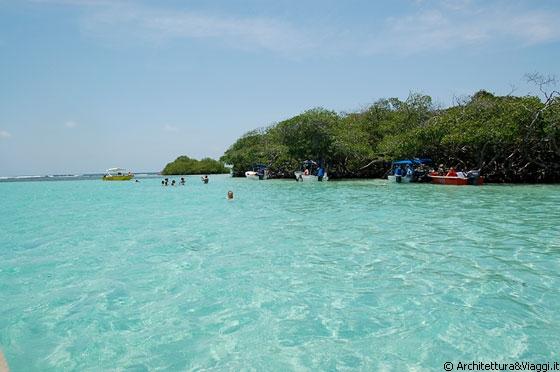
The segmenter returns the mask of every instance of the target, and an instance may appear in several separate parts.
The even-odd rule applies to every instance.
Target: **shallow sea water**
[[[328,182],[311,184],[282,180],[257,181],[213,175],[205,186],[198,176],[188,176],[186,186],[161,187],[161,178],[147,177],[137,182],[103,182],[97,178],[43,182],[0,182],[0,345],[12,371],[444,371],[444,362],[453,362],[455,371],[459,362],[548,363],[560,362],[560,187],[556,185],[492,185],[459,187],[436,185],[390,185],[382,180]],[[237,200],[225,200],[227,190],[233,190]]]

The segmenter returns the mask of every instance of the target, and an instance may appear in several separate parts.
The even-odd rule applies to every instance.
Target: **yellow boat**
[[[102,177],[103,181],[126,181],[132,179],[135,175],[129,172],[126,174],[124,173],[125,169],[123,168],[110,168],[106,170],[106,174]]]

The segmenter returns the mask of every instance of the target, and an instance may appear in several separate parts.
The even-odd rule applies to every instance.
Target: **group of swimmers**
[[[233,194],[233,191],[229,190],[227,194],[226,199],[236,199]],[[169,186],[169,180],[170,179],[166,178],[161,182],[162,186]],[[208,177],[207,175],[203,177],[201,177],[202,182],[206,184],[208,183]],[[181,178],[178,184],[181,185],[185,185],[186,181],[184,177],[181,177]],[[170,185],[172,186],[176,186],[177,184],[175,180],[172,180]]]
[[[201,177],[201,181],[205,184],[207,184],[209,180],[208,175]],[[169,180],[170,179],[166,178],[161,182],[162,186],[169,186]],[[181,177],[181,178],[178,184],[181,185],[185,185],[186,183],[186,181],[184,177]],[[172,180],[171,182],[171,186],[176,186],[177,184],[175,180]]]
[[[162,186],[169,186],[169,180],[170,179],[166,178],[161,182]],[[186,181],[183,176],[179,182],[180,185],[185,185],[186,183]],[[172,186],[176,186],[177,184],[175,180],[172,180],[171,185]]]

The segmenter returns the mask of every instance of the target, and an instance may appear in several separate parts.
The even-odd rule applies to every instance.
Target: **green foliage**
[[[489,180],[515,182],[560,181],[560,100],[558,92],[547,94],[545,103],[537,97],[497,96],[482,90],[447,109],[436,108],[429,96],[413,93],[403,102],[396,98],[381,99],[359,112],[340,114],[321,108],[313,109],[274,125],[247,133],[230,147],[219,160],[233,166],[234,175],[241,175],[255,163],[267,164],[272,177],[293,177],[293,172],[303,160],[328,161],[330,178],[352,177],[381,177],[386,170],[377,165],[386,166],[386,161],[418,157],[432,158],[434,162],[456,167],[461,170],[480,169]]]
[[[266,164],[270,167],[281,158],[282,154],[286,153],[287,149],[281,144],[272,128],[262,128],[247,133],[233,144],[224,154],[220,159],[223,163],[231,165],[233,173],[239,175],[244,174],[245,171],[252,169],[252,165],[256,163]]]
[[[286,121],[279,123],[276,128],[281,144],[285,146],[289,156],[299,159],[309,159],[322,160],[330,155],[330,149],[333,138],[333,128],[341,118],[334,112],[319,108],[315,108]]]
[[[415,134],[420,128],[424,127],[437,111],[433,110],[431,97],[418,94],[410,94],[406,102],[402,102],[395,98],[388,100],[382,100],[375,104],[377,110],[384,110],[379,123],[381,136],[378,146],[378,151],[387,157],[392,158],[401,158],[424,157],[423,144]]]
[[[199,161],[195,159],[191,159],[186,156],[179,156],[175,161],[167,164],[161,173],[164,175],[179,175],[202,174],[218,174],[229,173],[229,169],[222,163],[209,158],[205,158]]]

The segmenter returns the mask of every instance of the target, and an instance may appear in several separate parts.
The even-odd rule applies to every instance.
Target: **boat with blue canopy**
[[[428,158],[416,158],[412,159],[406,159],[392,162],[392,165],[388,177],[389,182],[394,183],[426,182],[431,182],[431,178],[427,177],[430,171],[432,160]]]

